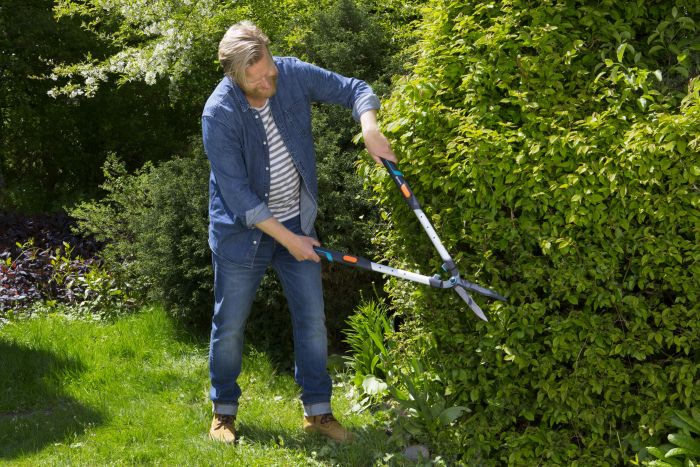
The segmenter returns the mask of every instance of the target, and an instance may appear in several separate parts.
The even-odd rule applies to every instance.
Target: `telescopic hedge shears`
[[[405,180],[403,174],[393,162],[382,158],[382,163],[390,174],[404,198],[417,217],[426,233],[437,250],[443,262],[442,269],[450,275],[449,279],[444,280],[437,274],[431,277],[379,264],[364,258],[319,247],[313,247],[317,254],[326,261],[339,263],[349,266],[368,270],[431,286],[435,288],[444,289],[454,288],[457,293],[468,305],[475,314],[484,321],[489,321],[481,309],[474,301],[467,291],[469,290],[497,300],[506,301],[505,297],[496,292],[468,281],[460,277],[459,271],[455,263],[443,245],[408,184]]]

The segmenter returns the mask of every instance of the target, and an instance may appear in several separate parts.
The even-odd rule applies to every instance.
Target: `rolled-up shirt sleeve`
[[[379,99],[375,94],[371,93],[372,94],[365,94],[360,97],[355,101],[353,105],[352,112],[353,117],[356,121],[360,121],[360,116],[367,111],[372,110],[376,110],[380,108],[380,103]]]
[[[232,214],[244,221],[250,229],[258,223],[270,218],[272,214],[265,203],[251,190],[243,156],[243,148],[237,139],[235,131],[221,121],[210,115],[203,115],[202,120],[202,127],[204,148],[210,163],[211,170],[226,207]]]
[[[245,222],[248,227],[252,227],[265,220],[273,216],[267,205],[263,202],[253,208],[246,211],[245,218]]]

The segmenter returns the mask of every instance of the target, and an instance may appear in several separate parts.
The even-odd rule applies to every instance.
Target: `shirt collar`
[[[234,97],[243,112],[245,112],[251,109],[251,107],[241,88],[237,84],[230,76],[226,75],[225,79],[228,80],[228,83],[231,89],[231,93]]]

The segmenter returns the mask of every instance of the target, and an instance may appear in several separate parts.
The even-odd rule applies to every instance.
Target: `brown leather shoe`
[[[319,433],[329,438],[342,443],[351,442],[354,438],[353,434],[347,430],[334,418],[333,414],[329,413],[327,414],[312,416],[305,416],[303,426],[306,433]]]
[[[229,415],[214,414],[209,434],[211,439],[229,444],[234,443],[235,439],[235,416]]]

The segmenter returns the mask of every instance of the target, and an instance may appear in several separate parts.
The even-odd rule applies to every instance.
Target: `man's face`
[[[276,67],[269,53],[265,53],[262,59],[250,66],[245,70],[246,82],[239,84],[241,88],[251,104],[257,106],[264,104],[265,100],[274,95],[276,91],[278,72]]]

